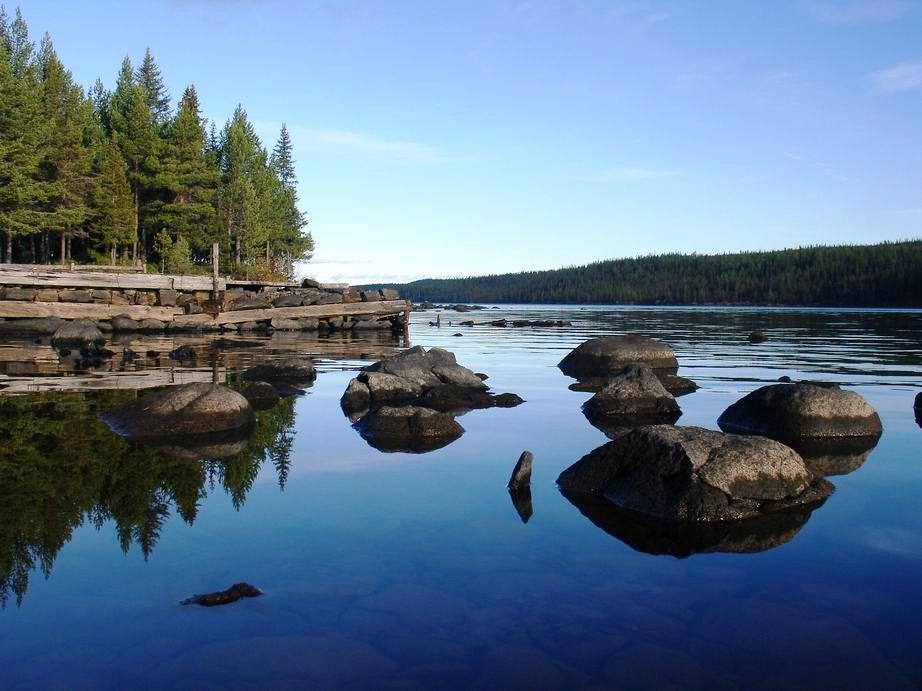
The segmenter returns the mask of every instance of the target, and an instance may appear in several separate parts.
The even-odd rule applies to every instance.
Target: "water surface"
[[[922,579],[922,433],[913,416],[912,399],[922,387],[922,311],[507,307],[463,314],[443,312],[441,329],[427,326],[434,313],[414,313],[411,343],[452,349],[462,364],[489,375],[494,392],[517,392],[528,402],[516,408],[474,411],[458,419],[467,431],[457,442],[427,454],[380,453],[361,440],[337,405],[354,369],[404,346],[402,338],[379,334],[321,339],[305,336],[245,337],[261,345],[210,352],[204,339],[135,339],[127,345],[146,355],[124,367],[119,359],[104,372],[77,372],[47,347],[26,342],[0,346],[3,381],[0,464],[0,677],[1,688],[492,688],[773,688],[780,687],[914,688],[922,684],[919,583]],[[631,332],[655,335],[674,346],[682,368],[702,389],[680,399],[683,424],[714,428],[723,408],[755,388],[784,376],[835,382],[859,392],[880,412],[885,434],[872,452],[829,477],[837,492],[805,521],[771,535],[742,535],[677,559],[643,528],[592,520],[555,489],[559,472],[608,439],[579,412],[589,393],[574,391],[555,365],[568,350],[592,335]],[[135,395],[134,387],[197,379],[238,385],[239,371],[256,361],[294,351],[316,354],[322,373],[305,394],[262,412],[254,436],[232,448],[162,450],[138,446],[117,437],[95,418],[99,411]],[[531,519],[523,523],[504,486],[523,449],[535,452]],[[264,589],[265,596],[211,609],[178,606],[185,596],[224,588],[243,579]],[[478,324],[495,318],[568,319],[566,328],[496,328]],[[195,362],[175,363],[164,354],[185,341],[201,350]],[[755,327],[767,331],[770,341],[753,347],[744,338]]]

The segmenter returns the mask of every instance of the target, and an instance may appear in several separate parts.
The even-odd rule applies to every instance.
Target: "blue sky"
[[[841,242],[856,243],[922,236],[922,3],[918,0],[696,0],[652,2],[572,0],[309,2],[178,0],[145,2],[26,2],[20,6],[35,38],[48,30],[63,60],[85,86],[99,76],[111,87],[124,54],[137,62],[150,47],[175,98],[189,82],[196,85],[206,117],[223,122],[241,102],[270,147],[285,121],[294,139],[303,209],[309,214],[318,252],[306,272],[325,280],[361,282],[549,268],[606,258],[672,251],[705,253]]]

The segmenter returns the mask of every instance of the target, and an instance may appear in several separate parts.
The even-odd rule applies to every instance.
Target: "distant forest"
[[[489,303],[693,305],[713,304],[758,305],[922,307],[922,240],[856,246],[809,247],[776,251],[710,255],[669,254],[593,262],[587,265],[552,270],[452,279],[424,279],[405,284],[386,284],[378,287],[393,287],[414,301]]]
[[[153,267],[177,273],[194,272],[210,262],[211,243],[219,242],[223,268],[239,275],[293,275],[295,263],[310,256],[314,246],[298,204],[291,137],[284,125],[271,153],[263,146],[241,105],[222,128],[202,117],[196,89],[188,85],[174,107],[158,66],[149,50],[136,68],[126,56],[110,91],[99,78],[86,93],[60,60],[47,33],[36,45],[18,8],[11,18],[0,4],[0,232],[3,261],[23,263],[76,262],[101,263],[149,263]]]

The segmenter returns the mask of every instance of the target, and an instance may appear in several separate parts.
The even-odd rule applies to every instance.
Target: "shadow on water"
[[[48,578],[58,553],[79,527],[87,523],[99,529],[112,520],[123,552],[136,544],[147,559],[160,538],[162,529],[173,511],[191,526],[202,502],[219,486],[229,496],[235,508],[241,509],[262,465],[274,465],[280,490],[287,482],[295,433],[294,398],[282,399],[274,408],[257,413],[257,422],[246,437],[161,440],[152,446],[132,442],[113,433],[97,417],[97,412],[127,401],[135,392],[110,391],[89,394],[55,392],[0,398],[0,601],[4,604],[12,594],[19,604],[27,591],[30,573],[37,567]]]
[[[698,523],[662,521],[620,508],[601,496],[561,491],[564,497],[568,500],[597,527],[636,550],[645,553],[683,558],[696,554],[721,552],[738,553],[756,553],[776,548],[792,540],[822,502],[811,506],[772,513],[748,520]]]

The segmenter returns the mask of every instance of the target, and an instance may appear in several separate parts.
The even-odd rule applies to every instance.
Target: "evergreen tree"
[[[90,224],[90,232],[95,244],[108,250],[111,263],[116,263],[119,247],[126,249],[135,242],[133,194],[127,176],[127,168],[119,148],[111,138],[103,146],[94,163],[95,176],[92,197],[92,207],[93,211]]]
[[[160,69],[153,58],[150,50],[148,47],[141,65],[135,73],[135,81],[146,93],[147,104],[155,122],[162,126],[168,121],[170,113],[170,97],[164,84]]]
[[[33,67],[33,61],[34,43],[29,40],[28,28],[18,7],[15,12],[15,19],[6,29],[4,33],[10,66],[12,73],[15,77],[21,77]]]

